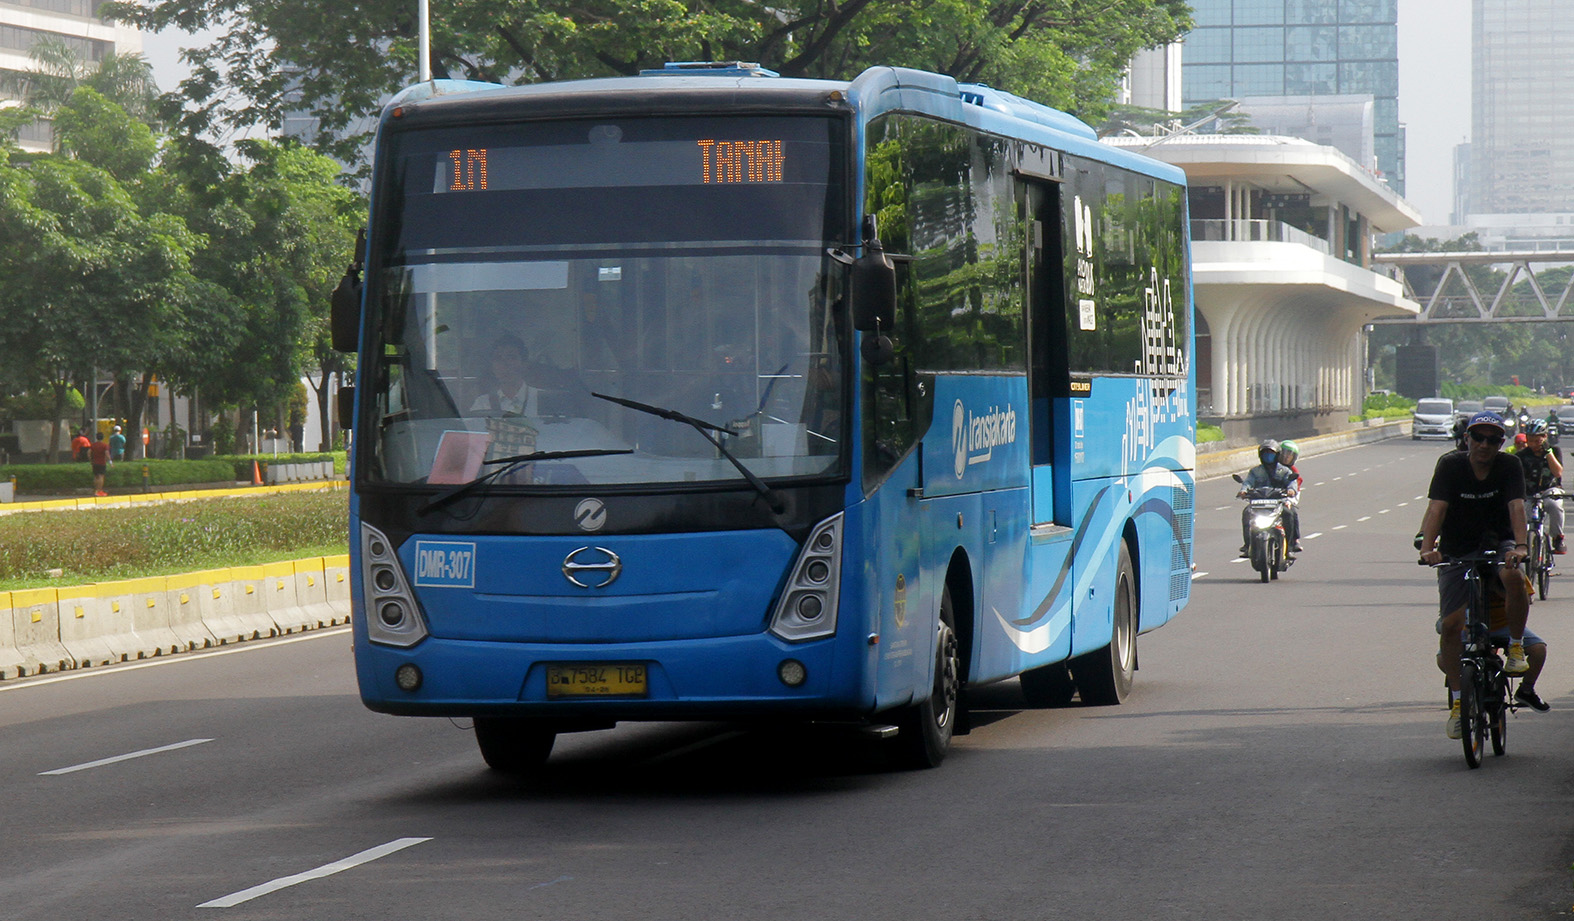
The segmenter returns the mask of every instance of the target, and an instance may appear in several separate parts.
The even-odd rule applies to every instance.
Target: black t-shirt
[[[1500,453],[1495,456],[1486,479],[1478,481],[1470,464],[1468,452],[1453,452],[1438,459],[1427,497],[1449,503],[1440,529],[1438,547],[1445,556],[1456,557],[1484,549],[1493,549],[1502,541],[1515,539],[1508,512],[1508,503],[1514,499],[1523,499],[1525,492],[1523,468],[1515,456]]]
[[[1554,446],[1547,446],[1545,454],[1539,455],[1527,448],[1523,448],[1515,455],[1523,466],[1527,496],[1544,490],[1554,485],[1556,478],[1552,473],[1547,461],[1547,457],[1557,457],[1561,467],[1562,458],[1558,448]]]

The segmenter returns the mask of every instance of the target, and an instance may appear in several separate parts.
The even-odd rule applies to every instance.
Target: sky
[[[1446,224],[1452,209],[1453,148],[1468,138],[1470,132],[1471,0],[1398,0],[1398,16],[1400,79],[1399,102],[1400,121],[1406,126],[1407,199],[1421,211],[1425,224]],[[144,55],[153,66],[156,81],[162,90],[174,89],[188,71],[177,59],[180,48],[204,43],[203,37],[172,30],[144,36]]]

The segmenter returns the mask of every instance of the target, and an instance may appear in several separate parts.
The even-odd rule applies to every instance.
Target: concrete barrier
[[[55,588],[0,592],[0,680],[64,669],[90,667],[348,623],[350,618],[349,556],[338,555],[255,566]]]
[[[264,604],[280,633],[288,634],[308,628],[308,623],[304,614],[300,609],[301,605],[296,591],[294,561],[262,565],[263,579]]]
[[[310,559],[294,561],[296,595],[304,625],[308,629],[319,628],[336,625],[337,617],[328,600],[322,557]]]
[[[1300,449],[1300,456],[1304,458],[1369,443],[1409,436],[1411,421],[1404,420],[1371,426],[1354,428],[1330,434],[1294,438]],[[1242,473],[1258,464],[1255,445],[1206,453],[1197,455],[1195,478],[1200,480],[1226,476],[1232,473]]]
[[[19,677],[25,674],[25,661],[17,650],[12,613],[11,592],[0,592],[0,679],[8,677]]]
[[[279,631],[263,605],[263,595],[258,591],[262,578],[262,566],[252,566],[210,571],[204,574],[210,578],[208,585],[209,598],[208,613],[205,622],[209,630],[221,644],[275,636]]]
[[[22,674],[40,674],[47,671],[65,670],[74,667],[74,660],[71,654],[60,642],[58,589],[40,589],[17,590],[10,593],[11,605],[8,615],[11,620],[16,653],[21,657]]]
[[[73,658],[76,667],[83,668],[105,665],[135,657],[144,644],[134,633],[129,612],[112,612],[100,595],[98,586],[90,584],[60,588],[58,592],[60,641]]]
[[[349,556],[345,554],[323,558],[324,571],[328,600],[337,617],[336,623],[349,623],[352,612],[349,569]]]
[[[218,641],[205,624],[208,608],[208,595],[199,589],[203,584],[197,574],[181,574],[165,578],[164,601],[172,630],[182,642],[187,650],[212,647]]]
[[[179,652],[186,648],[184,642],[171,627],[165,595],[166,577],[146,578],[99,583],[98,587],[114,615],[129,615],[133,632],[141,642],[137,658]]]

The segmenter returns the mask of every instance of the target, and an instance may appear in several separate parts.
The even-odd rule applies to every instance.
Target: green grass
[[[0,517],[0,591],[76,584],[163,575],[348,552],[346,493],[337,490],[202,500],[143,507],[19,513]],[[49,577],[50,569],[62,569],[62,576]]]

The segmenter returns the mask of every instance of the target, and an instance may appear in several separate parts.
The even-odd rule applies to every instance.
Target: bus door
[[[1070,491],[1062,487],[1058,496],[1054,471],[1056,388],[1065,388],[1067,360],[1065,341],[1065,298],[1060,184],[1050,181],[1023,177],[1018,191],[1026,224],[1025,271],[1027,303],[1029,413],[1031,465],[1032,522],[1035,526],[1069,522]]]

